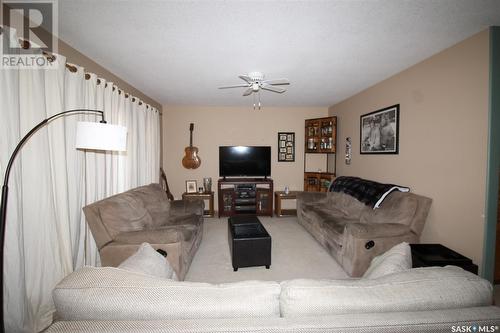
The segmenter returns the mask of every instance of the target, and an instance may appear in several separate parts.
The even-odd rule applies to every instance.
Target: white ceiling
[[[236,75],[259,70],[269,79],[287,77],[292,83],[284,94],[262,92],[263,106],[327,106],[332,105],[492,25],[500,25],[500,0],[381,0],[303,1],[170,1],[60,0],[59,5],[59,34],[62,39],[162,104],[183,105],[252,106],[252,97],[241,97],[244,88],[218,90],[218,86],[243,83]]]

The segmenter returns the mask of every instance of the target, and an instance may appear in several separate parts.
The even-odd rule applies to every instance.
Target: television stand
[[[224,216],[253,215],[260,216],[272,216],[273,212],[273,179],[267,178],[222,178],[218,180],[218,212],[219,217]]]

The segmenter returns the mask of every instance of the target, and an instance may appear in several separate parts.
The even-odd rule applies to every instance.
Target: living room
[[[186,281],[216,283],[251,280],[330,279],[349,279],[348,271],[317,237],[303,229],[297,217],[258,216],[272,238],[272,265],[233,270],[228,242],[227,216],[219,216],[220,146],[270,146],[270,175],[275,191],[304,191],[304,172],[334,172],[336,177],[353,177],[410,188],[410,193],[433,199],[418,240],[421,244],[441,244],[470,259],[478,268],[478,276],[492,283],[500,281],[495,273],[495,241],[498,201],[499,137],[498,64],[500,8],[497,2],[457,1],[399,3],[383,1],[317,1],[169,2],[57,1],[58,39],[55,61],[65,65],[59,75],[44,74],[45,84],[35,69],[2,70],[3,112],[0,169],[3,175],[16,144],[33,126],[56,112],[72,109],[104,109],[108,124],[127,126],[127,147],[124,153],[100,153],[86,148],[72,149],[76,134],[67,129],[77,125],[68,117],[53,120],[48,135],[31,137],[12,166],[6,214],[4,266],[4,318],[7,332],[39,332],[51,324],[55,311],[51,292],[62,279],[85,266],[100,266],[104,257],[93,227],[81,209],[95,202],[143,185],[160,182],[160,166],[165,172],[169,192],[179,201],[195,180],[194,190],[205,191],[204,179],[211,177],[215,218],[205,216],[187,262],[172,269]],[[363,116],[398,104],[397,149],[391,154],[361,152]],[[336,117],[336,155],[306,154],[306,119]],[[64,319],[48,331],[107,331],[91,320],[79,327]],[[279,160],[279,133],[293,133],[293,159],[287,162]],[[288,80],[267,89],[255,88],[244,78],[261,70],[262,80]],[[182,162],[190,143],[197,148],[199,166],[187,169]],[[278,331],[295,330],[301,324],[314,331],[311,322],[271,323]],[[161,329],[197,331],[175,319],[157,325]],[[488,306],[488,317],[470,317],[470,321],[489,324],[500,316]],[[213,330],[236,330],[237,323],[204,323]],[[318,331],[340,331],[343,319],[322,327]],[[467,312],[456,312],[439,326],[451,330],[449,323]],[[373,327],[390,318],[389,311],[374,318]],[[299,199],[282,202],[300,212]],[[113,321],[110,330],[124,330],[123,321]],[[66,91],[83,91],[92,85],[93,93],[74,94]],[[97,122],[99,117],[78,116],[81,120]],[[345,158],[348,137],[351,141],[349,161]],[[437,323],[427,318],[431,330],[436,330]],[[28,50],[39,44],[32,38],[21,38],[32,41]],[[167,260],[175,255],[174,250],[167,250]],[[120,116],[121,109],[127,109],[127,116]],[[130,331],[146,328],[132,325]],[[234,89],[217,89],[238,84]],[[278,94],[273,88],[286,90]]]

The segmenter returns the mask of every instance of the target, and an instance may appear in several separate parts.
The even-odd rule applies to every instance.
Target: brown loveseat
[[[102,266],[117,266],[136,251],[142,242],[147,242],[157,249],[162,249],[168,253],[167,258],[181,280],[184,278],[202,239],[203,213],[204,206],[203,201],[169,201],[166,194],[159,184],[151,184],[127,191],[91,204],[83,208],[86,218],[99,250]]]
[[[395,245],[404,241],[411,243],[417,243],[424,226],[432,200],[426,197],[407,192],[405,193],[396,191],[388,195],[379,208],[375,209],[342,192],[329,192],[325,193],[311,192],[300,192],[297,196],[297,213],[299,222],[339,263],[348,274],[354,277],[362,276],[374,257],[385,252]]]

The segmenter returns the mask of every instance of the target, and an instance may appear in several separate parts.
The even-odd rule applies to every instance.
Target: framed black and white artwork
[[[278,132],[278,162],[295,162],[295,132]]]
[[[398,104],[360,116],[360,154],[399,154],[399,112],[400,106]]]

